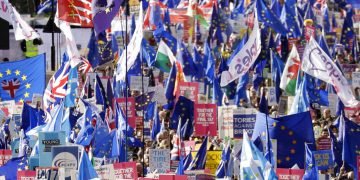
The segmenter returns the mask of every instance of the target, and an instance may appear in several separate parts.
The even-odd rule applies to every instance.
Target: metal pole
[[[55,26],[54,28],[54,23],[52,23],[52,31],[51,35],[52,39],[50,40],[52,40],[51,51],[51,71],[55,71],[55,47],[54,32]],[[54,20],[55,17],[55,13],[54,15],[55,7],[54,0],[51,0],[51,8],[52,12],[51,13],[51,18],[52,16]]]

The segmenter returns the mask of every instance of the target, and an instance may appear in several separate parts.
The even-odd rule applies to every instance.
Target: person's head
[[[326,128],[324,128],[321,133],[321,136],[324,137],[328,137],[329,135],[328,129]]]
[[[326,118],[330,118],[331,117],[331,113],[330,109],[324,109],[323,112],[323,117]]]
[[[160,143],[164,138],[163,139],[163,134],[162,133],[158,133],[156,137],[157,142]]]
[[[239,104],[240,107],[242,107],[246,106],[246,102],[245,99],[241,98],[243,99],[240,99]]]

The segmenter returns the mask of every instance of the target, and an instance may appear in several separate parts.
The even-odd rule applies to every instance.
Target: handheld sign
[[[216,104],[195,104],[194,111],[195,111],[194,115],[195,121],[195,134],[198,135],[204,135],[204,136],[208,135],[213,136],[217,136],[217,123],[216,119],[217,115],[216,116],[217,112]]]
[[[150,167],[150,172],[154,172],[155,171],[158,173],[165,173],[169,171],[170,169],[170,150],[168,149],[150,149],[149,153],[150,157],[149,161]]]

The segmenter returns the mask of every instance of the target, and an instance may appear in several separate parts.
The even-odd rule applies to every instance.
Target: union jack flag
[[[20,88],[20,81],[16,78],[9,80],[3,80],[1,84],[3,90],[7,91],[12,99],[13,97],[14,99],[17,90]]]
[[[68,61],[62,65],[54,75],[50,79],[44,94],[43,99],[44,108],[46,109],[50,108],[50,105],[59,103],[61,99],[65,97],[66,95],[66,86],[68,82],[69,71],[71,67],[70,65],[70,61]]]

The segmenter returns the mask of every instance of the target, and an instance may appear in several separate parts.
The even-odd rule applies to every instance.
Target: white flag
[[[116,81],[125,80],[126,71],[128,71],[134,63],[141,49],[141,44],[143,37],[143,16],[142,7],[140,7],[139,19],[138,19],[135,31],[129,43],[126,48],[127,48],[127,57],[125,51],[122,53],[117,63],[117,68],[116,77]],[[127,61],[127,65],[126,67],[126,63]]]
[[[253,64],[257,58],[261,51],[261,40],[260,31],[259,27],[256,12],[255,14],[254,27],[252,31],[248,40],[244,46],[234,57],[231,62],[229,66],[229,70],[227,71],[222,72],[220,85],[223,87],[248,72],[249,69]]]
[[[13,6],[12,6],[9,2],[7,7],[9,8],[8,13],[10,13],[10,17],[12,25],[13,25],[15,36],[15,40],[32,40],[40,37],[38,33],[28,24],[22,19],[20,15]]]
[[[311,36],[311,38],[304,51],[302,65],[301,67],[303,71],[312,76],[322,80],[328,83],[333,85],[335,89],[337,94],[346,107],[353,107],[358,105],[359,103],[355,98],[348,83],[347,79],[342,75],[342,73],[337,66],[332,60],[319,46],[315,40]]]

